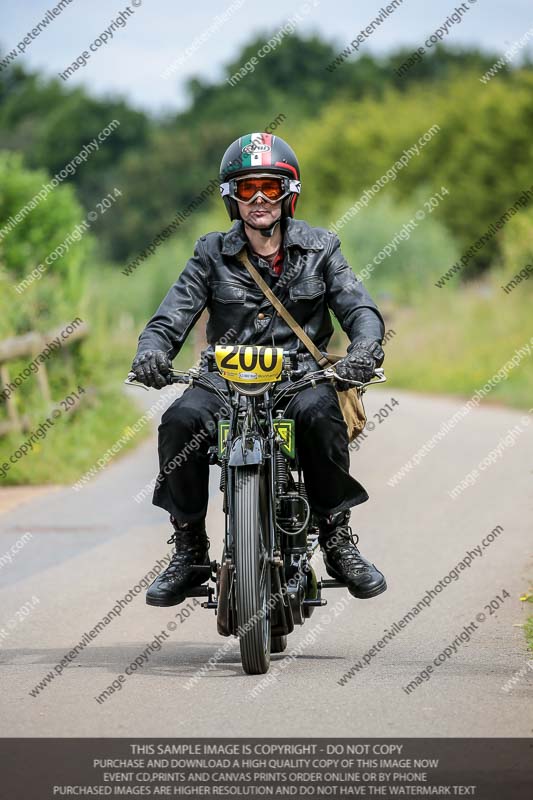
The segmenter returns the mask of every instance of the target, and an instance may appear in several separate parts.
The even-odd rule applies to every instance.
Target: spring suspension
[[[221,462],[221,467],[220,482],[219,487],[220,491],[224,493],[227,481],[227,459],[223,458]]]
[[[278,494],[283,494],[287,491],[288,475],[287,460],[279,450],[276,449],[275,456],[276,489]]]

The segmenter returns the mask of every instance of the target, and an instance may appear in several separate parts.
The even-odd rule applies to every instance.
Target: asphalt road
[[[477,736],[531,736],[533,725],[531,699],[532,675],[521,628],[527,612],[519,598],[531,581],[533,429],[520,422],[523,414],[493,407],[472,411],[395,487],[386,481],[461,405],[460,401],[411,395],[386,388],[367,392],[367,411],[375,426],[352,457],[352,470],[369,491],[371,500],[353,512],[352,522],[361,539],[361,550],[387,574],[389,590],[368,602],[353,599],[339,588],[326,593],[329,604],[290,637],[287,652],[272,657],[272,682],[252,693],[261,679],[241,672],[237,643],[217,636],[214,613],[194,606],[161,609],[145,606],[143,593],[136,595],[81,653],[34,697],[29,693],[170,548],[165,542],[170,532],[166,514],[146,501],[138,505],[131,499],[156,473],[155,437],[110,465],[79,493],[69,487],[51,492],[0,516],[0,557],[28,530],[33,536],[0,571],[0,659],[2,736]],[[492,541],[406,625],[396,625],[416,603],[497,527]],[[518,423],[523,430],[455,501],[447,494]],[[217,559],[221,551],[221,513],[217,488],[218,468],[214,468],[208,530]],[[455,640],[455,648],[409,694],[403,689]],[[122,683],[116,678],[143,652],[150,658]],[[372,416],[393,396],[400,402],[382,423]],[[381,640],[365,665],[341,686],[338,681]],[[485,615],[466,642],[458,636],[480,613]],[[190,680],[213,655],[216,665],[191,685]],[[101,704],[95,698],[115,681],[118,688]],[[503,599],[497,611],[486,607],[498,594]],[[516,674],[520,676],[507,692],[501,687]],[[158,634],[162,649],[146,649]],[[319,557],[316,571],[325,576]]]

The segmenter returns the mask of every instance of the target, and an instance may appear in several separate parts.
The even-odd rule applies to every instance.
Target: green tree
[[[347,45],[326,42],[317,36],[286,35],[274,51],[259,59],[256,55],[275,31],[264,30],[243,47],[223,69],[221,79],[212,83],[196,77],[188,83],[189,101],[185,111],[152,120],[119,99],[94,99],[85,90],[42,78],[18,64],[0,72],[0,148],[23,151],[26,163],[55,173],[114,118],[121,124],[68,182],[73,184],[87,211],[116,185],[124,193],[120,202],[98,222],[96,233],[105,252],[117,261],[135,255],[216,176],[223,147],[244,131],[261,130],[279,115],[286,116],[276,132],[287,138],[304,157],[306,190],[301,208],[305,213],[328,208],[341,191],[349,196],[360,185],[358,176],[371,180],[374,171],[412,142],[417,120],[430,123],[449,114],[456,128],[455,137],[441,135],[433,152],[446,161],[453,148],[453,158],[447,165],[447,175],[464,177],[465,165],[475,167],[489,187],[513,183],[515,170],[506,173],[509,156],[507,145],[523,145],[523,122],[519,132],[507,129],[503,138],[499,126],[500,103],[504,109],[505,124],[514,122],[516,71],[506,69],[485,87],[477,79],[498,57],[492,54],[438,47],[427,53],[421,63],[400,78],[395,70],[410,54],[405,48],[380,58],[368,54],[349,58],[334,69],[328,69]],[[491,202],[475,200],[474,214],[463,220],[465,204],[463,196],[459,205],[449,204],[447,222],[467,246],[473,228],[481,221]],[[403,192],[428,179],[412,164],[401,182]],[[320,184],[311,185],[317,161],[305,160],[311,137],[321,145],[315,151],[320,163]],[[427,173],[446,171],[441,163],[430,164],[425,157],[417,162]],[[228,80],[255,57],[254,71],[233,82]],[[493,162],[494,175],[488,175],[482,159],[500,158],[505,150],[503,160]],[[361,160],[345,142],[351,138],[364,152]],[[494,99],[494,107],[481,110],[479,98]],[[501,142],[484,143],[482,125],[488,136],[499,135]],[[526,85],[517,98],[522,106],[530,87]],[[479,112],[471,120],[470,95]],[[459,92],[459,107],[454,108],[454,92]],[[462,86],[463,76],[470,86]]]
[[[332,211],[332,199],[341,194],[352,204],[398,161],[403,152],[420,145],[420,138],[435,125],[433,136],[379,192],[398,198],[410,197],[421,185],[437,191],[443,184],[451,193],[435,214],[446,224],[465,250],[478,240],[532,182],[533,142],[530,133],[533,121],[533,73],[521,70],[504,82],[494,79],[487,85],[481,85],[477,73],[441,83],[438,93],[431,84],[416,85],[406,92],[389,90],[381,102],[367,97],[355,106],[335,101],[308,129],[300,150],[305,182],[304,207],[326,214]],[[482,248],[473,264],[479,269],[489,265],[497,251],[499,237],[495,237]],[[473,267],[465,271],[466,276],[472,273]]]

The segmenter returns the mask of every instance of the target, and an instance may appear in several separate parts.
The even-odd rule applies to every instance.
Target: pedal
[[[186,591],[186,597],[204,597],[209,596],[209,587],[205,585],[203,585],[196,587],[192,587]]]
[[[346,588],[345,584],[340,582],[333,579],[321,579],[318,585],[319,589],[328,588]]]
[[[216,570],[217,566],[216,562],[210,562],[209,566],[205,564],[197,565],[192,565],[191,569],[194,569],[197,573],[205,575],[204,579],[205,581],[210,580],[216,583]]]

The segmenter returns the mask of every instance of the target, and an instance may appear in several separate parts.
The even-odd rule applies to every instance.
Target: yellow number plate
[[[234,382],[250,383],[259,382],[257,383],[280,381],[283,364],[283,349],[263,346],[229,345],[216,345],[215,350],[215,359],[220,374],[225,378]]]

